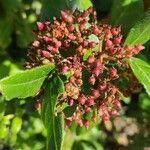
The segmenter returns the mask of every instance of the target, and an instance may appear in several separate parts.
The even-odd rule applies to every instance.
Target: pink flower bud
[[[69,68],[66,64],[62,67],[62,69],[61,70],[63,74],[67,72]]]
[[[85,39],[82,43],[83,48],[84,47],[87,47],[88,45],[88,41],[86,40]]]
[[[106,48],[111,48],[113,44],[111,40],[108,40],[105,42]]]
[[[91,72],[91,73],[97,77],[100,75],[101,71],[99,67],[94,68]]]
[[[84,96],[79,96],[78,98],[78,102],[82,105],[84,105],[86,100],[86,97]]]
[[[96,116],[97,115],[94,115],[92,116],[92,120],[95,124],[97,119]]]
[[[114,100],[114,104],[117,108],[121,108],[121,104],[119,100],[120,99],[116,99]]]
[[[100,94],[99,90],[93,89],[91,92],[94,97],[97,98],[101,95]]]
[[[118,78],[119,77],[117,73],[117,69],[115,69],[114,67],[109,69],[109,74],[111,78]]]
[[[89,79],[89,83],[93,85],[94,85],[96,80],[94,76],[91,76]]]
[[[69,105],[72,106],[74,105],[74,99],[70,99],[69,101]]]
[[[117,28],[115,27],[111,29],[112,34],[115,36],[119,34],[120,32],[120,28]]]
[[[44,36],[43,38],[46,43],[48,43],[52,42],[52,38],[47,36]]]
[[[89,62],[87,63],[93,63],[95,59],[93,56],[89,56],[87,61]]]
[[[96,67],[101,67],[102,65],[102,64],[101,60],[98,59],[94,61],[93,66]]]
[[[82,119],[79,119],[76,121],[79,126],[82,126],[83,124],[83,123]]]
[[[49,58],[51,54],[47,51],[43,50],[42,53],[43,57]]]
[[[100,31],[97,25],[93,25],[93,34],[97,35],[101,32]]]
[[[86,105],[89,106],[95,105],[94,104],[94,99],[92,98],[88,98],[86,101]]]
[[[69,32],[73,32],[75,28],[73,27],[75,26],[72,25],[68,26],[68,30]]]
[[[56,43],[55,41],[55,47],[57,48],[61,47],[62,44],[61,41],[57,41]]]
[[[83,125],[88,129],[90,124],[88,120],[83,120]]]
[[[35,23],[37,24],[37,27],[39,31],[45,30],[44,29],[45,27],[44,23],[40,22]]]
[[[99,90],[101,91],[105,90],[107,86],[106,81],[105,81],[101,83],[100,84],[98,87]]]
[[[112,115],[114,116],[118,115],[118,113],[116,109],[112,109],[111,112]]]
[[[75,83],[76,78],[73,76],[71,76],[69,80],[71,83]]]
[[[61,11],[61,15],[62,19],[66,22],[71,23],[73,22],[73,18],[72,17],[69,13],[70,12],[63,10],[65,11]]]
[[[88,46],[90,47],[88,48],[95,48],[96,47],[96,43],[94,42],[89,42]]]
[[[140,45],[136,45],[132,50],[134,54],[137,54],[142,50],[146,48],[144,46],[139,44]]]
[[[122,36],[118,37],[114,39],[114,44],[120,44],[122,40]]]

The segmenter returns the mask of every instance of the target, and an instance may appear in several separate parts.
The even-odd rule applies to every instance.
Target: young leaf
[[[138,19],[142,17],[144,13],[143,0],[114,0],[113,3],[111,11],[110,20],[110,24],[115,25],[121,25],[121,28],[122,26],[124,32],[126,33],[135,23]]]
[[[130,59],[129,62],[130,65],[135,75],[139,81],[144,87],[149,95],[150,95],[150,65],[144,61],[140,59],[136,58],[135,59],[134,57]]]
[[[54,65],[50,64],[49,64],[47,65],[46,65],[34,68],[33,69],[24,71],[3,79],[1,80],[0,81],[0,91],[4,97],[8,100],[15,98],[25,98],[30,96],[34,96],[37,93],[45,79],[52,69],[54,69]]]
[[[124,44],[126,45],[127,44],[133,45],[138,44],[143,44],[147,42],[149,39],[150,41],[150,11],[148,12],[147,12],[144,18],[140,21],[135,24],[135,25],[130,31],[126,39]]]
[[[64,86],[62,80],[57,76],[56,76],[52,78],[50,82],[46,87],[44,95],[41,97],[42,101],[42,105],[41,116],[45,126],[47,130],[47,149],[50,150],[48,149],[56,150],[60,150],[62,145],[63,135],[63,124],[64,126],[63,119],[64,121],[62,114],[57,114],[57,116],[55,116],[55,112],[54,111],[56,103],[58,96],[64,92]]]

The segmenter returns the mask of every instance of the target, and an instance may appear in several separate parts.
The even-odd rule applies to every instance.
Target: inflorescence
[[[71,117],[65,117],[66,125],[68,125],[74,120],[78,125],[82,126],[83,125],[88,129],[90,120],[96,123],[97,113],[101,117],[103,121],[107,121],[111,118],[109,117],[118,115],[118,111],[121,106],[119,96],[121,92],[126,96],[131,92],[138,89],[139,85],[130,68],[127,62],[127,59],[138,53],[145,48],[142,45],[138,44],[134,46],[123,45],[123,37],[121,34],[121,27],[113,27],[109,25],[105,24],[99,24],[96,19],[95,10],[91,7],[86,10],[82,12],[76,10],[73,14],[66,10],[61,11],[61,18],[54,18],[52,22],[47,21],[43,22],[37,22],[36,39],[29,48],[28,53],[28,61],[26,64],[26,68],[30,68],[44,64],[50,63],[55,64],[57,74],[61,76],[69,73],[69,78],[64,83],[65,88],[65,92],[58,101],[57,106],[62,105],[67,103],[71,107],[75,107],[75,111]],[[128,83],[128,88],[123,88],[119,84],[122,79],[126,80]],[[90,113],[92,114],[89,120],[85,116]]]

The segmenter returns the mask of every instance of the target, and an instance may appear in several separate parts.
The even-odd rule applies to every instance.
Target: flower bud
[[[107,49],[108,47],[108,49],[112,47],[113,44],[111,40],[107,40],[105,43]]]
[[[117,73],[117,69],[115,69],[114,67],[109,69],[109,74],[111,78],[115,78],[115,79],[119,77]]]
[[[68,26],[68,30],[71,34],[75,29],[73,25],[69,25],[71,26]]]
[[[88,120],[83,120],[83,125],[88,129],[90,124]]]
[[[100,75],[101,71],[99,67],[94,68],[91,72],[91,73],[97,77]]]
[[[89,42],[88,46],[90,47],[88,48],[95,48],[96,47],[96,43],[94,42]]]
[[[71,23],[73,22],[73,18],[72,17],[69,13],[70,12],[63,10],[65,11],[61,11],[61,15],[62,19],[66,22]]]
[[[89,83],[92,85],[94,85],[96,80],[94,76],[91,76],[89,79]]]
[[[92,120],[95,124],[96,122],[96,118],[97,120],[96,115],[94,115],[92,116]]]
[[[47,51],[44,51],[43,49],[42,53],[43,57],[48,58],[49,58],[51,54]]]
[[[45,26],[44,23],[40,22],[37,22],[37,27],[39,31],[40,31],[44,30]]]
[[[94,61],[93,66],[96,67],[101,67],[102,65],[102,64],[101,60],[98,59]]]
[[[101,95],[100,94],[99,90],[94,89],[93,88],[91,92],[94,97],[97,98]]]
[[[89,56],[87,61],[89,62],[87,63],[93,63],[95,59],[93,56]]]
[[[86,105],[89,106],[95,105],[94,104],[94,99],[92,98],[88,98],[86,101]]]
[[[122,36],[118,37],[114,39],[114,44],[120,44],[122,40]]]
[[[84,105],[86,100],[86,97],[84,96],[79,96],[78,98],[78,102],[82,105]]]

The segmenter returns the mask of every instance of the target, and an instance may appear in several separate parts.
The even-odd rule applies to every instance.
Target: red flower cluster
[[[79,125],[83,125],[88,128],[89,126],[89,120],[96,121],[97,112],[101,117],[103,121],[109,120],[110,116],[114,116],[118,114],[118,110],[121,106],[119,98],[119,92],[128,93],[134,87],[139,87],[135,79],[134,83],[131,87],[130,85],[128,90],[120,88],[121,87],[117,84],[121,78],[124,78],[130,83],[134,77],[132,74],[127,62],[126,59],[131,57],[135,54],[139,53],[144,48],[142,45],[128,46],[124,46],[122,43],[123,41],[120,27],[113,27],[109,25],[105,24],[101,24],[97,23],[94,9],[91,7],[83,12],[76,11],[72,14],[67,10],[61,11],[61,18],[56,18],[51,22],[46,21],[37,23],[37,37],[30,47],[28,52],[28,56],[29,60],[26,64],[26,68],[31,68],[42,64],[51,63],[55,64],[57,72],[60,76],[65,75],[69,73],[70,75],[68,80],[64,82],[65,92],[62,97],[58,100],[58,104],[68,103],[69,107],[76,107],[75,111],[72,116],[65,118],[67,126],[73,121],[77,122]],[[90,118],[86,117],[89,114],[91,114]]]

